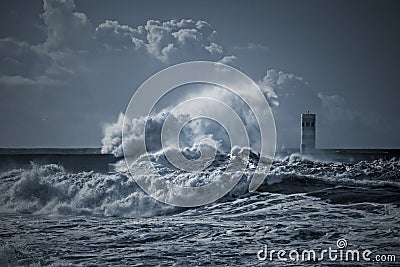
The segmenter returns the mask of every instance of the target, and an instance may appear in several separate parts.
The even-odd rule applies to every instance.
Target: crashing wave
[[[167,205],[155,200],[142,191],[136,183],[134,178],[129,174],[121,161],[116,173],[106,175],[92,172],[83,172],[75,174],[66,172],[62,166],[52,164],[48,165],[33,165],[27,169],[16,169],[0,174],[0,204],[2,212],[10,212],[44,214],[58,214],[65,215],[70,214],[120,216],[130,217],[159,215],[179,212],[184,209]],[[392,192],[391,198],[399,199],[400,185],[398,178],[400,174],[400,159],[384,160],[377,160],[372,162],[346,163],[326,163],[304,159],[298,156],[293,156],[280,160],[274,161],[260,190],[277,193],[288,193],[311,192],[323,190],[325,195],[334,190],[341,193],[344,187],[351,187],[367,196],[380,190],[384,190]],[[230,154],[218,152],[212,164],[202,171],[193,173],[175,169],[164,162],[163,154],[153,153],[148,155],[162,174],[163,179],[185,186],[200,186],[219,178],[230,158]],[[239,182],[221,201],[227,201],[247,194],[249,182],[259,159],[257,154],[251,152],[244,174]]]

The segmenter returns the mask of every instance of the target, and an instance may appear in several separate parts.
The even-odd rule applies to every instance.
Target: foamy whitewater
[[[252,266],[267,263],[258,261],[257,252],[266,245],[271,249],[318,249],[336,247],[336,241],[340,238],[347,239],[349,249],[368,249],[377,254],[395,254],[400,261],[400,162],[398,158],[387,161],[361,162],[353,164],[325,163],[303,158],[299,155],[275,160],[263,184],[256,193],[248,193],[248,185],[258,159],[256,154],[251,154],[245,173],[236,187],[219,201],[198,208],[179,208],[160,203],[144,193],[127,171],[123,160],[115,165],[116,173],[102,174],[92,172],[68,173],[59,165],[33,165],[29,168],[9,170],[0,174],[0,203],[1,209],[0,232],[0,266],[85,266],[89,265],[176,266]],[[177,170],[165,163],[162,155],[155,153],[149,155],[165,179],[175,183],[192,186],[201,186],[216,178],[224,169],[231,155],[218,151],[216,159],[208,168],[195,174]],[[316,261],[312,266],[343,265],[343,262]],[[282,266],[282,261],[267,262],[269,266]],[[286,264],[295,266],[311,263],[288,262]],[[361,266],[369,265],[366,261]]]

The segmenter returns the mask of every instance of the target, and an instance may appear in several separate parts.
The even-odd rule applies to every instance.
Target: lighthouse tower
[[[300,152],[303,153],[311,153],[315,151],[316,135],[315,136],[316,130],[316,114],[310,114],[309,112],[306,114],[301,114],[301,143]]]

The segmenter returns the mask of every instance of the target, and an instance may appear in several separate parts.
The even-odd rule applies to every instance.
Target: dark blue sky
[[[399,4],[395,1],[140,1],[81,0],[74,2],[69,0],[21,1],[3,1],[1,12],[0,42],[0,147],[43,147],[100,146],[104,123],[115,121],[120,111],[124,111],[134,90],[151,75],[169,65],[190,60],[222,60],[240,69],[260,85],[265,91],[275,94],[273,110],[277,124],[278,146],[299,147],[299,113],[309,110],[318,114],[318,134],[317,145],[321,147],[400,147],[399,98],[400,27]]]

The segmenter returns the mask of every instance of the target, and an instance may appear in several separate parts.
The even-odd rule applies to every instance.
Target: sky
[[[49,0],[37,1],[7,0],[2,2],[0,13],[0,147],[100,147],[106,124],[117,120],[120,113],[124,112],[134,92],[147,78],[166,67],[179,63],[196,60],[219,61],[236,67],[256,82],[264,93],[273,111],[277,129],[277,149],[284,147],[300,147],[300,114],[309,111],[317,114],[317,146],[323,148],[400,148],[399,97],[400,28],[399,5],[396,1],[174,1]]]

